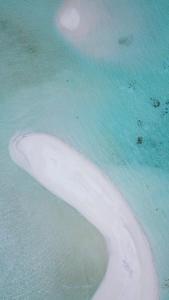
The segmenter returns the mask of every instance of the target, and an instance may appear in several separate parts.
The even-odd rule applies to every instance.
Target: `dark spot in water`
[[[128,47],[129,46],[133,43],[134,37],[133,39],[133,35],[128,35],[130,36],[125,36],[121,37],[118,39],[118,43],[119,45]]]
[[[155,211],[158,212],[159,210],[159,208],[155,208]]]
[[[69,81],[69,79],[66,79],[67,84]]]
[[[35,46],[27,46],[29,47],[25,47],[25,49],[28,53],[33,55],[37,53],[38,52],[38,48]]]
[[[137,124],[139,128],[140,126],[140,128],[143,127],[143,121],[139,120],[137,120]]]
[[[137,139],[137,144],[143,144],[144,140],[142,136],[139,136]]]
[[[169,278],[165,280],[162,286],[162,288],[166,288],[169,289]]]
[[[136,83],[138,83],[134,80],[133,80],[129,82],[128,87],[129,89],[134,90],[136,89]]]
[[[168,107],[167,107],[163,110],[162,115],[163,116],[164,116],[168,114]]]
[[[169,70],[169,62],[165,61],[164,63],[163,61],[163,70],[168,72]]]
[[[76,116],[76,119],[79,120],[79,116]]]
[[[159,99],[155,98],[153,98],[151,97],[150,99],[152,103],[152,105],[155,109],[156,108],[160,107],[160,103],[161,104]]]

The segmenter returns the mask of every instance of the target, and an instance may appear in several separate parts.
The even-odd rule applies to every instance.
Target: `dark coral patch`
[[[152,105],[154,108],[158,108],[159,107],[161,103],[159,99],[155,98],[153,98],[151,97],[150,99],[152,103]]]
[[[139,136],[137,139],[137,144],[140,145],[138,144],[143,144],[144,140],[142,136]]]
[[[129,46],[133,43],[134,37],[133,39],[133,35],[128,35],[130,36],[126,36],[119,38],[118,43],[119,45],[128,47]]]

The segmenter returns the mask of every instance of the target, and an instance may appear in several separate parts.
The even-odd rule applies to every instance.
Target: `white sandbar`
[[[96,300],[155,300],[159,299],[158,288],[158,283],[150,247],[146,237],[128,205],[114,186],[101,172],[98,168],[87,160],[73,149],[56,138],[45,134],[33,134],[15,136],[11,141],[9,148],[11,157],[17,164],[31,175],[43,186],[55,195],[59,196],[76,209],[103,234],[107,243],[109,261],[106,273],[104,279],[92,299]]]
[[[78,12],[76,8],[72,8],[67,11],[66,11],[61,15],[60,20],[61,25],[65,28],[72,31],[76,30],[78,28],[80,21],[80,17]]]

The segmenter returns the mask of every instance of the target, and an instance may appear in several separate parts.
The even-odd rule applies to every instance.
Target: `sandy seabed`
[[[155,300],[159,299],[158,282],[150,246],[144,233],[127,203],[122,196],[108,178],[105,177],[99,169],[72,148],[53,136],[39,133],[32,133],[28,134],[20,134],[13,137],[10,142],[9,149],[11,157],[17,164],[32,176],[43,186],[55,195],[60,197],[79,212],[100,231],[106,240],[109,260],[106,273],[101,284],[93,297],[94,300]]]

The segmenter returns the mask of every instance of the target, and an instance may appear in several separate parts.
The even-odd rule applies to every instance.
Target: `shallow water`
[[[169,300],[169,262],[168,258],[169,240],[168,234],[169,222],[168,213],[169,205],[168,201],[169,193],[168,181],[169,177],[169,141],[168,137],[169,125],[169,44],[168,40],[169,26],[168,14],[169,8],[168,1],[161,1],[155,6],[153,1],[127,1],[125,9],[130,9],[135,2],[135,14],[140,16],[141,22],[144,26],[140,29],[138,37],[134,36],[132,45],[125,43],[120,35],[121,52],[111,60],[95,59],[76,49],[60,35],[54,26],[53,19],[61,1],[5,1],[0,1],[0,135],[1,139],[0,156],[0,236],[1,240],[0,251],[0,290],[2,299],[90,299],[104,274],[107,258],[104,242],[100,234],[75,211],[43,189],[31,178],[11,162],[8,152],[9,138],[18,131],[41,131],[56,135],[83,153],[97,164],[111,177],[133,209],[149,238],[154,255],[160,282],[161,300]],[[118,12],[122,9],[119,2],[116,6]],[[107,24],[107,34],[110,34],[109,28]],[[106,0],[105,5],[111,4]]]

